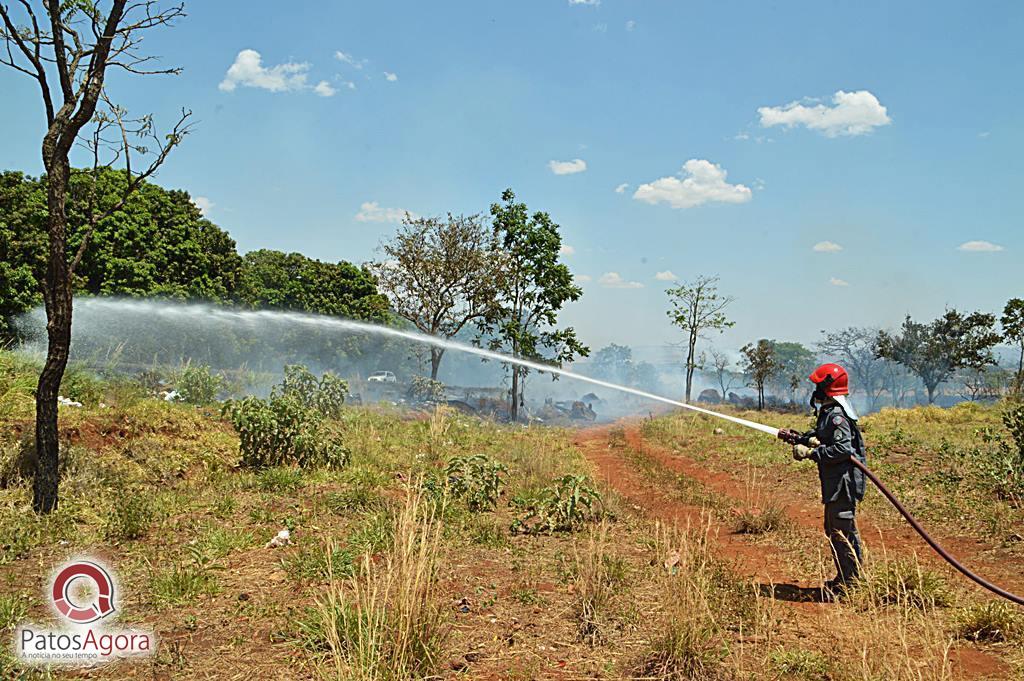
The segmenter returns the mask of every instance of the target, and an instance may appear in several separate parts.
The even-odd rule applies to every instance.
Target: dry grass
[[[680,531],[659,526],[656,530],[656,555],[662,568],[661,581],[665,614],[662,624],[662,636],[657,639],[635,673],[638,677],[658,679],[689,679],[712,680],[733,678],[734,674],[726,662],[728,647],[725,638],[726,628],[729,624],[731,607],[724,592],[722,567],[711,554],[709,537],[712,520],[707,516],[706,522],[696,529],[690,528]]]
[[[394,681],[428,676],[436,671],[444,657],[448,629],[447,618],[436,584],[436,570],[440,559],[442,527],[427,504],[423,504],[419,495],[410,491],[395,523],[395,538],[392,550],[375,562],[371,553],[364,554],[358,574],[342,581],[336,580],[329,567],[329,582],[325,595],[317,599],[312,616],[303,626],[308,645],[325,654],[318,670],[323,678],[363,681]]]
[[[612,618],[610,610],[616,584],[621,581],[621,576],[613,574],[608,549],[608,524],[603,522],[591,530],[584,550],[581,554],[579,545],[575,545],[575,592],[576,596],[575,611],[578,639],[592,645],[596,645],[605,641],[608,627]]]

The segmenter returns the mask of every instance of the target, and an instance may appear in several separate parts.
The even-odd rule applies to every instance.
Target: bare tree
[[[881,329],[864,327],[851,327],[832,333],[822,332],[824,336],[817,344],[818,351],[829,359],[843,365],[853,377],[855,389],[863,390],[867,397],[868,411],[876,411],[878,400],[885,388],[885,360],[876,356],[874,345]]]
[[[498,249],[492,231],[476,216],[453,216],[449,214],[446,220],[438,218],[407,218],[394,237],[379,247],[386,259],[370,265],[378,280],[378,287],[390,300],[394,311],[424,333],[450,339],[472,322],[482,319],[495,299],[500,274]],[[444,348],[431,346],[431,379],[436,380]]]
[[[686,384],[685,399],[688,403],[691,399],[694,370],[699,366],[696,348],[698,338],[703,338],[706,330],[717,330],[721,332],[735,323],[728,320],[723,311],[735,299],[729,296],[719,295],[717,288],[719,278],[701,275],[692,282],[685,282],[666,291],[670,301],[671,308],[667,313],[672,323],[684,331],[687,335]]]
[[[43,105],[47,129],[42,141],[42,159],[46,173],[48,254],[42,292],[47,316],[48,351],[36,392],[36,466],[33,491],[33,507],[37,513],[51,513],[58,505],[58,392],[68,359],[71,338],[73,282],[75,271],[99,222],[123,207],[128,196],[159,168],[188,131],[189,112],[184,111],[171,132],[162,138],[155,133],[151,116],[131,120],[124,109],[111,103],[104,88],[107,70],[113,68],[140,75],[177,74],[179,70],[153,68],[154,57],[142,55],[139,48],[144,31],[171,23],[185,14],[180,3],[163,9],[154,0],[73,0],[18,0],[15,13],[7,4],[0,3],[0,36],[5,48],[0,54],[0,63],[37,81]],[[76,143],[89,150],[93,179],[101,168],[124,163],[125,182],[122,198],[111,205],[101,206],[93,190],[86,213],[86,224],[70,226],[80,239],[69,259],[69,225],[66,203],[72,172],[69,156]],[[148,157],[144,169],[132,168],[132,157]],[[81,134],[91,122],[96,127],[91,134]]]
[[[727,401],[729,391],[734,387],[738,387],[741,383],[742,379],[742,375],[735,372],[731,369],[731,361],[727,354],[712,347],[709,351],[712,358],[712,364],[718,384],[721,389],[721,393],[723,401]]]

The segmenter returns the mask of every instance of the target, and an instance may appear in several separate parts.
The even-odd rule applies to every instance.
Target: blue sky
[[[947,306],[998,311],[1008,297],[1024,295],[1021,189],[1024,179],[1024,89],[1024,6],[1019,3],[879,2],[661,2],[653,0],[273,3],[193,0],[180,26],[148,37],[149,49],[185,70],[179,77],[115,77],[109,87],[114,98],[167,124],[182,105],[194,110],[198,125],[156,180],[204,198],[208,216],[233,234],[242,250],[274,248],[331,260],[366,261],[403,209],[422,215],[485,211],[506,186],[562,225],[570,268],[584,279],[585,297],[562,314],[594,348],[613,341],[651,348],[679,339],[665,317],[667,278],[719,274],[722,290],[738,299],[730,310],[737,326],[716,342],[731,350],[762,336],[813,342],[822,328],[897,324],[905,313],[931,319]],[[42,113],[31,80],[2,70],[0,167],[38,172]]]

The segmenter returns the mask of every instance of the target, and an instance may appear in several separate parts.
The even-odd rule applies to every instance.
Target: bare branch
[[[48,126],[53,124],[55,117],[54,108],[43,62],[39,55],[41,48],[45,41],[45,37],[39,29],[34,13],[26,0],[19,0],[29,13],[33,26],[33,33],[26,38],[17,28],[11,19],[8,8],[0,3],[0,16],[3,20],[5,30],[3,36],[7,44],[8,54],[11,61],[8,65],[13,66],[18,70],[34,77],[40,86],[46,112]],[[11,41],[15,44],[33,67],[34,73],[13,64],[13,56],[10,46]],[[29,45],[33,46],[31,50]]]
[[[162,166],[171,152],[191,130],[190,119],[193,113],[189,110],[182,110],[181,116],[171,132],[162,140],[153,132],[150,118],[142,119],[143,124],[134,134],[149,136],[154,142],[157,150],[154,158],[145,170],[132,178],[130,151],[144,149],[139,145],[132,145],[128,138],[134,132],[129,128],[122,109],[114,107],[114,121],[121,133],[127,173],[127,185],[120,200],[99,215],[90,215],[89,224],[70,266],[70,270],[72,277],[84,254],[92,235],[98,223],[123,208],[132,194]],[[100,137],[96,138],[98,146]]]

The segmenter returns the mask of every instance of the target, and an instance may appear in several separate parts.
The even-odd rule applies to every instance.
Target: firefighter
[[[811,405],[817,417],[815,430],[802,434],[791,430],[780,432],[780,437],[793,445],[793,458],[798,461],[809,459],[817,464],[821,487],[821,496],[824,507],[824,529],[830,543],[837,572],[837,576],[824,584],[823,593],[829,597],[843,594],[857,580],[862,557],[861,543],[856,524],[856,507],[865,494],[865,479],[863,473],[850,460],[855,457],[862,463],[866,463],[864,442],[857,424],[858,417],[849,400],[849,381],[847,372],[840,365],[829,363],[818,367],[809,377],[815,388],[811,398]]]

